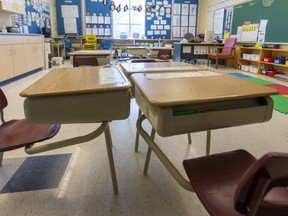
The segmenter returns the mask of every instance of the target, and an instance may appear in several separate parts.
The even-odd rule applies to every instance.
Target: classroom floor
[[[137,215],[196,216],[204,216],[208,215],[195,194],[186,190],[179,186],[153,154],[151,160],[147,176],[142,175],[147,145],[141,138],[138,154],[134,152],[134,142],[136,130],[135,126],[138,110],[134,98],[131,102],[131,113],[128,119],[115,121],[110,124],[113,143],[113,151],[119,190],[119,194],[114,196],[110,175],[105,143],[103,135],[89,142],[36,155],[28,155],[21,149],[4,153],[3,165],[0,169],[0,216],[6,216],[10,215],[17,216],[23,215],[32,216],[46,215],[53,216],[69,216],[73,215],[86,216],[118,215],[133,216]],[[211,153],[223,152],[241,148],[247,150],[257,157],[269,151],[277,151],[288,152],[288,116],[274,110],[272,119],[265,123],[222,129],[212,131]],[[182,135],[166,138],[162,138],[156,135],[156,141],[180,171],[185,175],[182,165],[182,159],[203,156],[205,152],[206,132],[192,133],[192,145],[187,144],[187,135]],[[48,72],[47,69],[2,87],[8,99],[8,108],[6,108],[6,119],[19,118],[24,118],[23,105],[23,99],[18,95],[21,91]],[[53,141],[60,140],[92,132],[98,124],[75,124],[71,125],[64,125]],[[227,72],[238,71],[221,67],[219,71]],[[64,67],[71,67],[70,62],[66,61]],[[150,130],[150,125],[146,122],[145,127]],[[287,86],[287,83],[279,82],[280,83]],[[273,82],[277,82],[274,78]]]

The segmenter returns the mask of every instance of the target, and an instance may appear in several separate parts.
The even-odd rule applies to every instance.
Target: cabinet
[[[24,49],[23,40],[22,36],[9,37],[9,38],[5,36],[4,38],[0,36],[0,40],[3,39],[0,44],[0,67],[1,71],[0,76],[0,81],[8,79],[18,75],[26,72],[26,66],[25,61],[23,57],[25,53],[24,54]]]
[[[25,54],[26,66],[26,70],[29,71],[42,67],[44,67],[44,41],[43,37],[40,37],[28,36],[24,38],[25,48]]]
[[[239,68],[240,66],[242,70],[259,74],[263,73],[264,75],[268,68],[269,69],[275,69],[284,73],[288,73],[288,65],[284,64],[277,64],[273,62],[267,62],[262,59],[273,56],[275,57],[280,56],[288,57],[288,49],[277,49],[267,48],[245,47],[240,47],[239,49],[238,62]]]
[[[0,3],[0,10],[6,12],[11,12],[21,14],[25,14],[25,1],[23,0],[1,0]]]
[[[24,36],[12,35],[6,34],[8,35],[0,35],[0,82],[14,77],[30,71],[44,66],[44,50],[43,46],[44,40],[43,36]]]

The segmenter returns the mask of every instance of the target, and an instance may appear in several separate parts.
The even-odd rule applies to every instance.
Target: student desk
[[[113,50],[78,50],[80,51],[70,52],[69,55],[73,57],[73,65],[75,68],[74,61],[75,58],[88,57],[93,57],[97,58],[100,67],[102,65],[110,64],[110,60],[113,53]]]
[[[133,98],[135,95],[135,87],[134,83],[131,79],[130,77],[132,74],[139,73],[151,73],[160,72],[162,73],[175,72],[177,73],[183,71],[194,71],[205,70],[202,68],[200,68],[190,64],[182,62],[159,62],[155,63],[121,63],[120,66],[123,70],[126,75],[131,82],[132,83],[132,87],[131,92]],[[136,135],[135,146],[135,152],[139,151],[138,150],[139,140],[139,136],[138,131]],[[188,143],[191,143],[191,136],[192,135],[188,134]],[[142,112],[139,108],[138,116],[140,116]]]
[[[100,127],[93,132],[87,135],[44,145],[29,147],[25,149],[28,154],[32,154],[59,148],[80,143],[86,142],[95,138],[104,132],[105,136],[114,190],[116,194],[118,190],[112,152],[112,143],[109,126],[109,121],[124,119],[128,117],[130,112],[130,84],[122,72],[115,68],[89,67],[80,67],[76,68],[67,68],[55,69],[50,72],[20,93],[21,97],[26,97],[24,104],[24,110],[26,119],[34,123],[59,123],[63,124],[84,123],[101,123]]]
[[[125,62],[127,63],[120,63],[120,66],[125,74],[131,82],[131,80],[130,75],[137,73],[156,73],[154,72],[161,73],[173,72],[188,71],[193,71],[206,70],[206,68],[204,68],[192,65],[187,63],[181,62],[156,62],[158,63],[153,62],[143,63],[129,63]],[[132,81],[132,94],[134,97],[134,84]]]
[[[146,174],[150,156],[152,150],[174,178],[181,186],[188,190],[193,191],[191,184],[183,177],[167,157],[143,128],[141,124],[147,118],[157,133],[163,137],[199,131],[203,131],[215,129],[262,122],[268,121],[271,118],[273,109],[273,102],[269,95],[278,93],[274,89],[247,81],[227,74],[217,74],[213,71],[206,76],[203,71],[202,76],[195,76],[179,78],[167,78],[167,74],[132,74],[131,78],[135,84],[136,88],[135,93],[136,102],[144,114],[137,120],[137,130],[148,144],[149,148],[144,170],[144,174]]]
[[[173,56],[173,50],[175,50],[171,47],[149,47],[149,57],[156,57],[158,56],[158,52],[163,50],[167,51],[171,51],[171,56]]]
[[[146,57],[147,55],[147,47],[141,46],[130,46],[126,47],[126,48],[128,55],[136,57],[138,57],[142,58],[143,56]]]

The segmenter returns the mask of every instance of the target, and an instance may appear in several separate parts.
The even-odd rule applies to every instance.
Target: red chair
[[[226,40],[223,47],[217,47],[216,49],[216,53],[210,53],[210,46],[208,49],[208,57],[207,66],[209,66],[210,59],[215,59],[216,63],[215,69],[216,68],[217,70],[219,58],[220,59],[224,59],[227,66],[227,59],[233,59],[234,61],[234,67],[236,70],[236,60],[237,60],[236,56],[236,52],[235,47],[237,40],[236,38],[230,38]],[[221,52],[219,51],[222,50]]]
[[[183,165],[196,194],[210,215],[219,216],[238,216],[242,215],[281,216],[288,215],[288,153],[267,153],[258,160],[245,150],[234,151],[216,154],[183,161]]]
[[[43,141],[49,139],[53,137],[57,134],[60,129],[60,124],[34,124],[28,123],[25,119],[5,121],[4,118],[4,114],[3,109],[7,107],[8,103],[7,99],[2,90],[0,88],[0,105],[1,119],[2,123],[0,126],[0,167],[2,164],[3,156],[4,152],[16,149],[23,147],[32,145],[37,142]]]
[[[78,57],[74,56],[73,63],[73,67],[77,67],[90,66],[99,66],[98,61],[96,57]]]

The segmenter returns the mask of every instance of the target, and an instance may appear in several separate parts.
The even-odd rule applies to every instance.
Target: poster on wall
[[[145,37],[149,39],[170,39],[171,37],[171,22],[172,0],[160,0],[156,1],[152,0],[147,0],[146,3],[146,28]]]
[[[198,0],[175,0],[175,1],[173,5],[173,9],[172,36],[174,38],[183,38],[184,36],[187,32],[191,33],[195,36],[197,32],[197,15],[198,4]]]
[[[50,17],[50,6],[51,5],[46,2],[39,0],[35,0],[33,1],[29,0],[25,0],[25,10],[26,14],[25,15],[17,14],[12,13],[12,25],[18,27],[21,33],[30,33],[41,34],[41,28],[44,27],[51,28]]]
[[[225,10],[223,7],[222,9],[216,10],[214,13],[214,19],[213,26],[214,34],[218,36],[220,37],[218,38],[222,38],[223,36],[223,26],[224,22]]]

